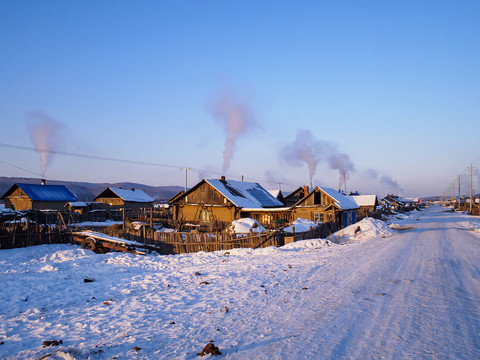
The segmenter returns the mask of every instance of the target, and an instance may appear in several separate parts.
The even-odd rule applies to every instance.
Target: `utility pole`
[[[190,168],[186,167],[181,169],[185,170],[185,194],[187,191],[187,173]]]
[[[473,175],[473,164],[471,164],[470,170],[470,214],[472,213],[472,209],[473,203],[472,195]]]
[[[452,199],[454,207],[455,207],[455,192],[454,185],[455,187],[455,182],[453,182],[452,185]]]
[[[460,185],[460,176],[458,176],[458,193],[459,207],[460,207],[461,200]]]

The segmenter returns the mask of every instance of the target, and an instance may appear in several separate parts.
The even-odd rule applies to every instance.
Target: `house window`
[[[210,212],[207,210],[201,210],[200,214],[200,218],[202,221],[206,221],[206,222],[210,221]]]
[[[321,193],[317,191],[317,192],[314,193],[314,204],[316,205],[320,205],[321,203]]]
[[[263,214],[261,216],[261,223],[266,224],[270,224],[272,220],[272,216],[271,215]]]
[[[314,213],[313,216],[313,220],[319,222],[324,222],[324,213]]]

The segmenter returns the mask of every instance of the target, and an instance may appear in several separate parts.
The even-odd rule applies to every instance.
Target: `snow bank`
[[[326,238],[335,243],[343,243],[348,242],[359,239],[368,239],[380,237],[385,237],[393,234],[393,230],[389,228],[387,224],[383,221],[371,218],[364,218],[359,222],[351,225],[329,236],[330,237]]]
[[[233,221],[231,226],[226,230],[228,233],[241,234],[249,233],[250,231],[258,233],[265,232],[266,232],[265,228],[257,221],[253,219],[249,218],[241,218],[243,219],[235,220]]]
[[[316,222],[311,220],[308,220],[303,218],[299,218],[297,219],[291,223],[291,225],[285,228],[284,229],[285,232],[303,232],[308,231],[311,229],[309,228],[314,228],[320,224],[320,222]]]

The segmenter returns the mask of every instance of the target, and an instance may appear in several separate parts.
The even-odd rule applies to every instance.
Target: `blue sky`
[[[0,6],[0,83],[0,143],[32,148],[31,128],[40,129],[46,121],[57,126],[48,139],[53,150],[92,156],[152,163],[171,167],[136,164],[58,155],[52,156],[43,174],[46,178],[98,182],[136,181],[152,185],[184,185],[183,167],[190,167],[187,186],[192,186],[203,177],[215,178],[223,174],[229,178],[259,181],[267,188],[292,189],[311,182],[307,162],[285,160],[285,152],[301,132],[307,131],[315,145],[316,168],[312,180],[313,185],[344,188],[342,173],[328,162],[332,155],[346,155],[351,162],[347,172],[347,190],[383,194],[394,191],[406,196],[440,195],[466,166],[480,155],[478,144],[480,105],[480,1],[331,1],[171,1],[1,1]],[[0,175],[9,176],[43,175],[39,153],[0,146]],[[248,126],[234,137],[234,149],[227,168],[223,162],[227,129],[215,108],[228,102],[238,116],[248,114]],[[461,186],[467,190],[467,178]]]

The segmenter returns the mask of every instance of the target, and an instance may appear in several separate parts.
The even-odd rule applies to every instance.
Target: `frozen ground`
[[[115,253],[98,255],[71,245],[44,246],[0,251],[0,278],[2,285],[0,296],[0,359],[87,359],[194,359],[211,339],[223,354],[219,358],[246,359],[479,359],[480,353],[480,219],[448,212],[437,207],[401,219],[401,226],[415,226],[411,230],[391,231],[391,235],[371,231],[370,236],[344,235],[342,246],[323,240],[309,240],[288,245],[283,248],[251,249],[173,256],[139,256]],[[44,340],[63,340],[58,346],[41,347]]]

